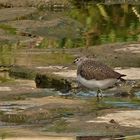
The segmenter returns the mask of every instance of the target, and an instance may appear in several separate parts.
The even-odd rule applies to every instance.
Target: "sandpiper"
[[[75,62],[77,65],[77,79],[79,83],[88,88],[94,90],[92,89],[97,89],[97,97],[99,97],[99,92],[102,96],[102,89],[106,89],[113,86],[118,80],[125,81],[122,77],[127,75],[125,75],[121,74],[117,72],[116,72],[112,69],[106,65],[100,62],[96,61],[92,58],[83,57],[79,57],[74,60],[74,64]]]

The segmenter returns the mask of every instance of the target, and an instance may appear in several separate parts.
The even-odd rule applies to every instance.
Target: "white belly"
[[[111,79],[97,80],[91,79],[93,80],[87,80],[84,78],[83,78],[79,75],[78,74],[77,79],[83,86],[84,86],[91,89],[100,88],[101,89],[105,89],[114,85],[117,81],[117,79]]]

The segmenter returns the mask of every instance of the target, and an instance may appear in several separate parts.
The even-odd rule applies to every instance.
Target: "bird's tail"
[[[122,78],[120,78],[120,81],[124,83],[126,83],[126,80]]]
[[[121,74],[121,76],[119,78],[120,81],[124,83],[126,83],[126,80],[121,77],[125,77],[127,75]]]

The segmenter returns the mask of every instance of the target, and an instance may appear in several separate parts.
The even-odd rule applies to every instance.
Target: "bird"
[[[98,98],[100,93],[101,95],[102,98],[102,90],[109,88],[116,84],[119,81],[126,81],[121,77],[127,76],[123,74],[121,74],[115,71],[111,68],[101,62],[94,59],[95,58],[90,58],[83,56],[85,57],[77,57],[74,61],[74,62],[77,66],[77,79],[80,84],[87,88],[92,89],[90,90],[96,89],[97,91],[97,96]]]

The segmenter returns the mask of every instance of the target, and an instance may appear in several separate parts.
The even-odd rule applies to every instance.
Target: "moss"
[[[4,114],[3,111],[0,111],[0,115],[3,115]]]
[[[18,78],[29,79],[34,79],[36,74],[37,73],[33,70],[29,68],[22,66],[16,66],[12,67],[9,71],[9,75],[12,77]]]
[[[66,131],[68,128],[68,122],[67,124],[66,120],[62,119],[57,121],[55,123],[47,129],[45,130],[47,131],[58,132],[56,133],[62,132],[66,132]]]
[[[30,124],[34,124],[40,122],[42,120],[48,120],[49,118],[49,116],[47,112],[42,112],[44,113],[33,113],[29,115],[28,115],[25,113],[10,114],[4,114],[4,113],[0,115],[0,120],[4,122],[12,123],[21,124],[26,124],[24,123],[28,124],[26,123]]]
[[[4,132],[0,132],[0,136],[1,140],[5,140],[7,137],[11,137],[12,135],[10,133]]]
[[[55,114],[59,117],[67,117],[73,115],[74,115],[75,111],[76,112],[78,111],[74,108],[54,108],[56,109],[52,109],[49,111],[53,114]]]
[[[16,33],[16,28],[11,27],[10,25],[0,24],[0,29],[2,29],[9,32],[11,34],[15,35]]]
[[[11,81],[13,80],[3,77],[0,76],[0,83],[2,83]]]
[[[15,96],[17,95],[13,96],[13,100],[25,100],[27,98],[23,95],[21,95],[17,96],[19,95]],[[12,98],[9,98],[10,101]]]
[[[27,118],[27,116],[22,114],[2,114],[4,115],[0,115],[0,120],[4,122],[14,123],[21,124],[26,122]]]

